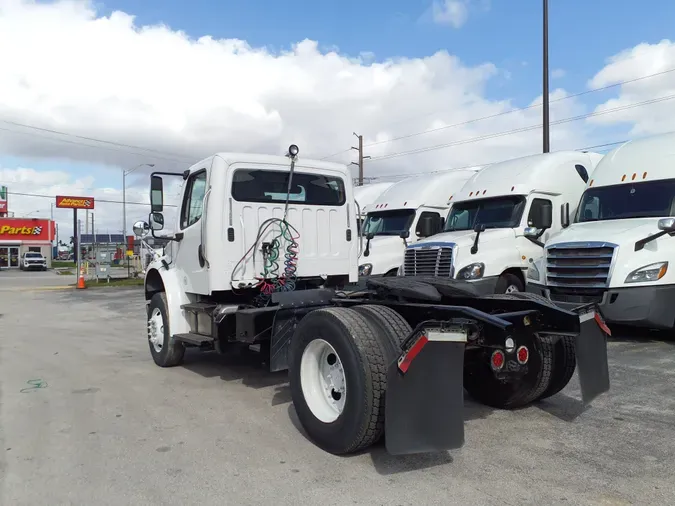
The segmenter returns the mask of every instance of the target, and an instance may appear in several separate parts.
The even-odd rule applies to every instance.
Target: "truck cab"
[[[675,261],[675,176],[672,163],[675,156],[675,134],[667,133],[625,143],[605,155],[588,182],[570,226],[548,238],[545,250],[532,264],[528,272],[528,291],[544,296],[565,309],[585,303],[598,303],[607,322],[661,329],[673,329],[675,322],[675,313],[672,308],[675,297],[675,271],[670,263]]]
[[[381,182],[379,183],[372,183],[355,187],[354,189],[354,193],[357,206],[358,218],[358,226],[360,230],[372,205],[382,193],[394,184],[393,182]]]
[[[442,231],[430,222],[421,226],[426,238],[408,246],[398,275],[405,276],[442,276],[471,282],[480,294],[524,292],[526,283],[525,275],[531,259],[540,257],[545,241],[564,226],[561,209],[571,206],[573,211],[595,166],[602,155],[575,151],[562,151],[522,157],[493,164],[476,173],[464,186],[450,197],[452,205]]]
[[[402,261],[406,246],[412,244],[425,237],[421,224],[429,219],[436,227],[441,227],[450,204],[450,196],[461,188],[479,169],[453,169],[439,173],[409,177],[398,182],[386,190],[370,207],[362,231],[366,243],[360,259],[359,276],[395,276]]]

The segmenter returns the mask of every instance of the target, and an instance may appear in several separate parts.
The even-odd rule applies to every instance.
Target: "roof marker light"
[[[593,185],[594,181],[592,178],[589,184],[589,188],[590,187]]]
[[[635,180],[637,174],[635,173],[633,173],[631,180]]]
[[[643,174],[643,179],[646,179],[647,175],[647,174],[646,170]]]
[[[511,191],[514,191],[515,187],[516,186],[512,186],[511,189]]]
[[[622,182],[625,181],[626,175],[624,174],[621,179]]]

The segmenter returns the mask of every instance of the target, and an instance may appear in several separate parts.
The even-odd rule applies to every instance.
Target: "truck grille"
[[[547,285],[558,288],[555,292],[579,295],[589,290],[604,289],[608,287],[610,270],[615,250],[618,245],[602,242],[595,243],[570,243],[558,244],[547,248],[546,254],[547,258],[546,273]]]
[[[406,249],[404,260],[404,276],[428,276],[453,277],[452,260],[452,247],[420,247]]]

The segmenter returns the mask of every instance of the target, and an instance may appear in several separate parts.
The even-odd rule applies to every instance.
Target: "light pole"
[[[154,167],[154,164],[144,163],[125,171],[123,169],[123,232],[125,244],[125,248],[127,247],[126,242],[127,233],[126,224],[126,176],[132,172],[143,166]]]
[[[542,116],[543,122],[543,153],[550,153],[550,133],[549,110],[549,57],[548,30],[549,26],[548,19],[548,0],[543,0],[543,84],[543,94],[542,98],[543,104],[543,112]]]

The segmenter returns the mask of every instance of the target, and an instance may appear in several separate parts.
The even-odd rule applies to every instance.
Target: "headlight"
[[[631,283],[655,281],[661,279],[665,274],[667,272],[668,262],[660,262],[647,265],[635,270],[628,275],[624,283]]]
[[[457,275],[457,279],[464,280],[471,280],[478,279],[483,277],[485,267],[483,263],[474,263],[466,266],[459,271]]]
[[[372,264],[364,264],[359,266],[359,276],[369,276],[372,270]]]
[[[540,279],[540,272],[536,266],[534,262],[530,262],[527,271],[527,275],[526,273],[527,278],[532,280],[535,281],[539,281]]]

